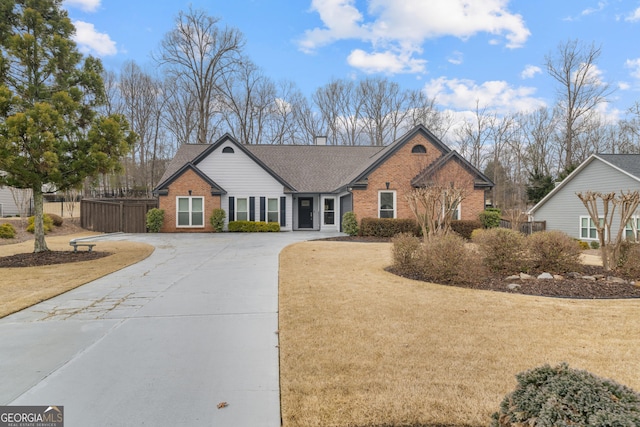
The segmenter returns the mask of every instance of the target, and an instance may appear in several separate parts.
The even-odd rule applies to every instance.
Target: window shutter
[[[282,227],[286,226],[286,197],[282,196],[281,198],[280,196],[280,226]]]
[[[264,197],[260,197],[260,221],[266,221],[266,198]]]
[[[249,197],[249,220],[251,221],[255,221],[255,197]]]
[[[230,196],[229,199],[229,221],[235,221],[235,198],[232,196]]]

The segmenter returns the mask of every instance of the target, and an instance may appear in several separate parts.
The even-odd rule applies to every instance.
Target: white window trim
[[[265,196],[266,201],[265,214],[265,220],[267,223],[272,222],[280,223],[280,198],[278,197],[273,197]],[[270,211],[269,208],[269,200],[276,200],[276,210],[274,211]],[[269,213],[274,213],[272,212],[277,212],[276,221],[269,221]]]
[[[584,237],[582,235],[582,220],[584,219],[588,219],[589,221],[589,225],[587,229],[588,231],[591,230],[591,223],[593,222],[590,216],[588,215],[583,215],[579,217],[579,230],[578,234],[579,234],[581,240],[598,241],[599,241],[598,237],[597,228],[596,231],[596,236],[595,238],[589,237]],[[601,220],[605,220],[602,217],[598,219]],[[588,234],[590,237],[590,232],[588,232]],[[594,224],[594,228],[595,230],[595,226]]]
[[[241,211],[246,213],[246,221],[250,221],[249,220],[250,214],[250,197],[246,196],[248,197],[236,197],[234,202],[235,204],[235,209],[234,213],[235,217],[232,221],[245,221],[245,220],[239,220],[238,217],[238,213],[240,212],[238,208],[238,204],[240,200],[246,200],[246,211]]]
[[[337,204],[337,198],[335,197],[322,197],[322,225],[326,226],[333,227],[337,226],[337,208],[336,210]],[[327,212],[333,212],[334,216],[334,220],[332,224],[329,224],[325,222],[325,213]],[[334,201],[333,202],[333,210],[331,211],[325,210],[325,201],[329,199]]]
[[[381,208],[381,194],[384,193],[392,193],[393,195],[393,217],[391,218],[397,218],[397,194],[396,190],[379,190],[378,193],[378,201],[377,218],[381,218],[380,214]]]
[[[637,241],[638,239],[638,235],[640,231],[640,216],[635,216],[635,215],[631,217],[629,221],[635,224],[636,225],[635,229],[636,235],[634,239],[632,240]],[[627,232],[629,231],[633,232],[634,231],[632,226],[630,227],[628,223],[625,225],[624,234],[624,239],[627,239]]]
[[[205,198],[202,196],[176,196],[176,228],[205,228],[205,223],[204,212],[206,211],[205,206]],[[189,225],[179,225],[179,199],[189,199]],[[192,222],[193,217],[192,204],[193,199],[202,199],[202,219],[203,217],[202,225],[193,225]]]

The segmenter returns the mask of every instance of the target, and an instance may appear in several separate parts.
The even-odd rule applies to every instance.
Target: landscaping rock
[[[507,287],[510,290],[515,290],[522,287],[521,286],[520,284],[510,283],[512,284],[508,284]]]
[[[627,281],[621,278],[612,276],[608,276],[606,280],[611,283],[627,283]]]
[[[561,275],[553,275],[554,280],[564,280],[564,277]]]
[[[541,274],[537,276],[537,279],[542,280],[553,280],[554,278],[554,276],[552,274],[544,272],[544,273]]]
[[[520,273],[519,277],[520,277],[521,280],[526,280],[534,278],[532,276],[525,273]]]
[[[595,281],[597,280],[596,277],[592,276],[582,276],[582,279],[590,281]]]
[[[513,275],[506,277],[505,281],[506,280],[509,281],[521,279],[520,275]]]
[[[567,273],[567,277],[573,279],[577,279],[582,277],[582,275],[580,273],[576,272],[569,272],[571,273]]]

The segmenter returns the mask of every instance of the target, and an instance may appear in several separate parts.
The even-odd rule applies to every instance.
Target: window
[[[640,230],[640,217],[632,217],[626,225],[625,228],[625,239],[634,241],[638,240],[638,230]]]
[[[222,151],[222,153],[234,153],[234,149],[231,147],[224,147]]]
[[[324,198],[324,225],[335,225],[335,198]]]
[[[426,154],[426,148],[422,145],[417,145],[412,148],[412,153],[417,154]]]
[[[396,191],[379,191],[379,218],[395,218],[396,216],[395,208],[396,204]]]
[[[238,198],[236,202],[236,216],[235,220],[240,221],[244,221],[248,220],[248,199],[246,198]]]
[[[581,216],[580,219],[581,223],[580,224],[580,237],[583,239],[598,239],[597,230],[593,221],[590,217]],[[602,225],[605,219],[600,218],[600,224]]]
[[[177,197],[177,227],[204,227],[204,201],[202,197]]]
[[[279,213],[278,208],[279,202],[277,198],[269,198],[267,202],[267,222],[278,222],[279,220]]]

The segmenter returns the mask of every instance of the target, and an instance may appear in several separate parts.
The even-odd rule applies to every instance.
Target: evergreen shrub
[[[608,426],[631,427],[640,425],[640,394],[627,387],[582,370],[571,369],[565,362],[555,367],[546,365],[516,375],[517,385],[514,391],[508,394],[501,403],[500,410],[492,415],[491,427],[502,427],[531,426],[542,427],[565,426]]]
[[[344,213],[342,221],[342,225],[343,231],[347,234],[351,236],[356,236],[359,232],[359,228],[357,219],[355,213],[350,211]]]
[[[46,234],[52,230],[53,226],[53,221],[49,215],[50,214],[44,214],[43,219],[43,223],[44,233]],[[27,233],[28,232],[33,233],[35,232],[35,216],[32,216],[28,218],[28,224],[26,228]]]
[[[213,228],[215,232],[222,232],[224,227],[225,217],[226,219],[226,212],[222,209],[218,208],[214,209],[210,217],[210,223]]]
[[[280,232],[280,227],[279,223],[275,222],[263,222],[247,221],[244,220],[240,221],[230,221],[228,225],[228,232]]]
[[[381,218],[363,218],[361,222],[360,231],[360,235],[365,236],[369,236],[389,238],[401,233],[411,233],[415,235],[419,234],[418,226],[415,220],[409,219]]]
[[[0,238],[5,239],[11,239],[15,237],[16,231],[13,225],[9,223],[5,223],[1,225],[0,226]]]
[[[162,227],[164,220],[165,211],[161,209],[156,208],[152,208],[147,212],[146,217],[146,227],[150,233],[158,233]]]

